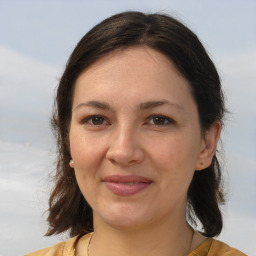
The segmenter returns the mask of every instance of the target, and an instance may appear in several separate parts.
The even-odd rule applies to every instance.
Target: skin
[[[80,75],[76,81],[73,102],[72,118],[70,128],[70,145],[73,162],[71,165],[74,169],[78,184],[84,196],[93,209],[95,234],[90,249],[91,255],[123,255],[184,255],[190,248],[192,232],[186,221],[186,211],[187,191],[195,170],[199,171],[210,165],[215,151],[221,128],[219,122],[214,123],[206,133],[202,132],[199,121],[197,106],[192,96],[190,84],[177,70],[173,63],[158,51],[145,47],[134,47],[124,50],[116,50],[97,61]],[[133,195],[125,196],[120,196],[113,193],[102,180],[111,175],[132,175],[140,175],[150,180],[151,184],[145,189]],[[86,250],[81,239],[77,246],[77,254],[82,255]],[[195,243],[193,240],[192,248],[201,243],[205,238],[197,234]],[[147,104],[153,101],[159,104]],[[102,103],[107,104],[107,109]]]

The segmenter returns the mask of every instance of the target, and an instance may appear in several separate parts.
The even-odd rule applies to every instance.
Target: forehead
[[[182,75],[178,70],[172,61],[166,56],[162,53],[152,48],[145,46],[133,46],[128,48],[119,48],[112,51],[108,53],[102,57],[98,59],[88,67],[80,74],[78,78],[84,75],[88,76],[92,75],[96,72],[100,72],[103,74],[114,69],[121,68],[125,68],[127,72],[135,67],[140,67],[137,71],[141,72],[147,69],[151,71],[156,70],[154,71],[159,72],[171,69],[181,76]],[[142,67],[146,67],[146,69],[142,69]]]
[[[178,100],[182,93],[191,96],[191,87],[189,83],[179,72],[173,62],[161,53],[151,48],[142,46],[125,49],[118,49],[111,52],[98,60],[81,73],[76,82],[74,100],[78,100],[82,97],[90,98],[96,96],[96,97],[109,98],[113,96],[119,95],[120,99],[136,99],[155,100],[151,97],[158,97],[157,101],[167,95]]]

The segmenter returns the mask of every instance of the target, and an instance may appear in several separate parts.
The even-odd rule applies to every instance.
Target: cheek
[[[155,168],[161,177],[161,179],[165,179],[171,180],[174,182],[180,180],[187,179],[187,177],[189,181],[194,172],[197,159],[197,149],[194,145],[194,140],[190,140],[185,136],[179,136],[181,137],[174,136],[176,137],[165,138],[165,140],[159,141],[154,146],[152,145],[149,146],[151,159],[153,164],[155,165]]]
[[[70,136],[70,145],[71,155],[77,166],[78,165],[89,165],[98,161],[95,161],[100,159],[104,154],[104,145],[103,141],[96,137],[91,136],[83,133],[84,132],[79,132],[71,131]]]
[[[90,199],[95,192],[96,187],[101,178],[104,162],[106,144],[104,139],[100,138],[100,136],[95,137],[90,135],[83,132],[79,133],[75,133],[71,131],[70,134],[70,141],[71,155],[74,161],[75,168],[74,169],[76,178],[81,191],[84,196],[90,205]]]
[[[101,156],[100,145],[97,141],[91,140],[87,137],[83,135],[75,134],[70,133],[70,143],[71,155],[74,161],[74,170],[77,182],[83,195],[86,197],[90,195],[94,190],[95,180],[97,180],[97,170],[99,170],[99,166],[101,163],[100,158],[101,160]]]
[[[165,166],[179,165],[182,157],[182,145],[181,141],[176,138],[165,138],[167,137],[163,138],[164,139],[153,143],[150,143],[147,148],[150,150],[150,154],[153,159],[154,157],[154,161]]]

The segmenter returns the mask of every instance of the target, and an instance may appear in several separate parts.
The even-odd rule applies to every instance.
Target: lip
[[[103,179],[103,181],[108,189],[115,194],[121,196],[127,196],[136,194],[147,188],[152,184],[152,180],[149,179],[141,176],[133,175],[124,176],[122,175],[111,175],[113,176],[108,176]]]

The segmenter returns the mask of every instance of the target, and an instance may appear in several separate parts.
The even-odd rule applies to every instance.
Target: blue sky
[[[248,101],[255,106],[253,95],[254,91],[253,84],[255,65],[256,20],[255,16],[256,6],[256,1],[227,1],[169,1],[125,1],[80,1],[71,1],[64,1],[0,1],[0,44],[3,54],[8,50],[46,66],[55,70],[55,77],[52,77],[51,85],[57,81],[70,53],[80,38],[94,25],[108,16],[120,11],[135,9],[149,12],[162,11],[172,14],[180,19],[196,32],[206,47],[216,64],[223,79],[228,98],[232,105],[231,112],[242,112],[249,115],[243,100]],[[255,123],[255,115],[250,118],[249,126],[244,119],[239,125],[245,126],[246,133],[240,136],[232,128],[228,131],[238,138],[231,143],[238,143],[237,150],[244,151],[244,149],[239,148],[240,140],[247,136],[247,140],[256,139],[256,134],[252,134],[252,130],[247,128],[252,126],[251,122]],[[15,98],[15,102],[21,102],[23,106],[19,108],[22,113],[21,117],[27,113],[24,104],[25,100],[28,108],[33,108],[32,103],[27,101],[26,94],[19,93]],[[14,56],[14,61],[20,73],[30,73],[31,79],[38,79],[38,74],[33,74],[35,70],[24,70],[25,66],[18,67]],[[18,136],[15,130],[6,127],[5,131],[0,133],[9,139],[13,136]],[[251,144],[247,154],[256,155],[256,147]],[[47,90],[46,85],[42,84],[41,89]],[[49,101],[47,111],[51,108],[51,101]],[[7,58],[10,63],[10,55],[1,57]],[[237,94],[240,98],[233,98],[233,94]],[[37,90],[35,84],[31,90]],[[8,69],[14,68],[12,64]],[[235,115],[230,118],[236,119]],[[20,136],[25,137],[23,132]],[[37,97],[36,101],[42,99]],[[22,142],[25,138],[20,138]],[[40,119],[40,116],[34,117]]]
[[[222,237],[223,240],[245,251],[251,255],[256,255],[250,235],[254,236],[256,225],[256,99],[256,0],[229,0],[223,1],[195,0],[121,1],[117,0],[93,1],[82,0],[68,1],[0,1],[0,163],[0,226],[6,226],[0,234],[0,245],[6,250],[4,254],[12,256],[46,246],[56,240],[42,238],[42,234],[45,229],[45,222],[41,215],[46,208],[47,194],[49,188],[46,182],[41,183],[53,167],[52,155],[54,144],[49,124],[53,100],[54,91],[70,53],[83,35],[93,26],[105,18],[120,11],[135,10],[150,12],[166,12],[180,19],[192,29],[202,41],[216,65],[221,76],[230,112],[223,134],[223,145],[225,156],[225,166],[226,186],[229,191],[227,204],[225,208],[226,224]],[[9,250],[13,236],[18,246]],[[236,239],[239,235],[245,237],[242,241]],[[15,217],[14,227],[11,216]],[[28,239],[34,242],[29,244]]]
[[[163,1],[133,1],[135,0],[125,1],[112,0],[104,1],[83,1],[79,0],[71,1],[48,1],[0,1],[0,26],[1,36],[0,41],[2,45],[22,53],[27,56],[37,59],[47,64],[60,66],[65,62],[67,56],[73,48],[76,43],[86,31],[104,18],[117,12],[127,10],[133,9],[152,12],[157,11],[163,11],[176,15],[191,27],[195,31],[208,47],[210,51],[222,53],[229,53],[249,51],[255,49],[256,33],[255,29],[256,23],[255,18],[256,2],[252,0],[245,0],[207,1],[203,0],[173,1],[169,0]]]

